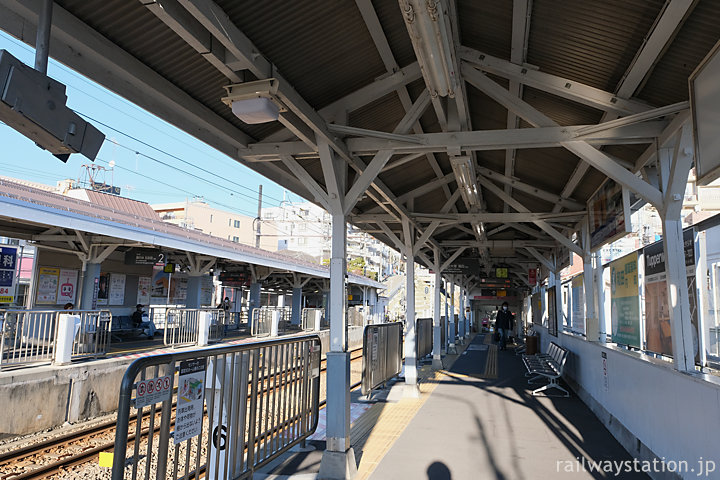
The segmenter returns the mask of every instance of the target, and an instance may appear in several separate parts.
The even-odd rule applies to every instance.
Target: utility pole
[[[261,227],[262,193],[262,185],[259,185],[258,208],[256,223],[256,234],[255,247],[260,249]]]

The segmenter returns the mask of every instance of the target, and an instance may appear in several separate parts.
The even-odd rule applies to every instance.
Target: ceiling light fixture
[[[472,157],[468,156],[458,156],[450,158],[452,168],[454,173],[464,201],[469,209],[476,207],[480,207],[481,202],[476,181],[477,175]]]
[[[279,84],[278,80],[274,78],[225,86],[227,96],[220,98],[224,103],[231,107],[233,114],[246,124],[257,124],[278,121],[279,113],[287,110],[277,95]]]
[[[446,4],[440,0],[399,0],[414,49],[426,83],[432,96],[454,97],[457,86],[455,51],[452,41],[452,34]]]

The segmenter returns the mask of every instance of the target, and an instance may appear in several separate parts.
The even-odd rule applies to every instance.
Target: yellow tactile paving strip
[[[433,371],[428,367],[424,367],[418,371],[420,394],[420,399],[403,398],[396,403],[377,404],[370,408],[353,426],[351,433],[351,442],[357,455],[362,451],[356,479],[361,480],[367,479],[428,398],[444,376],[457,376],[444,371]]]

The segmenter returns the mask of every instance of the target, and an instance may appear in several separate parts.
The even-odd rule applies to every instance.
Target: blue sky
[[[106,135],[106,139],[94,163],[107,168],[110,161],[116,162],[112,177],[114,185],[122,188],[122,195],[151,203],[161,203],[183,201],[194,196],[201,196],[215,207],[256,217],[258,185],[263,185],[263,206],[277,206],[284,197],[295,202],[303,201],[297,195],[285,192],[281,187],[216,150],[65,66],[51,59],[48,68],[48,75],[66,85],[69,106]],[[0,174],[12,177],[54,185],[56,181],[68,178],[77,179],[82,177],[82,165],[91,163],[87,158],[77,154],[71,156],[67,163],[62,162],[5,124],[0,123]],[[34,64],[34,49],[0,30],[0,47],[28,65]],[[112,176],[106,173],[106,180],[109,184]]]

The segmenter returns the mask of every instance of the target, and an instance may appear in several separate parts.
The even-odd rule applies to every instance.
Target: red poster
[[[537,269],[532,268],[528,270],[528,282],[531,286],[536,285],[537,281],[536,277],[537,275]]]

